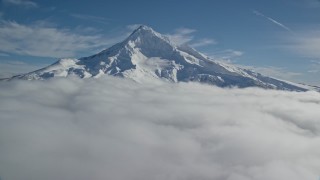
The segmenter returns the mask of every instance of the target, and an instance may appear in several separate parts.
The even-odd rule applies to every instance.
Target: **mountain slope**
[[[274,89],[301,91],[307,90],[306,86],[300,86],[256,73],[252,71],[216,61],[213,60],[203,55],[187,45],[178,46],[173,43],[166,37],[146,26],[140,26],[125,40],[95,55],[78,59],[62,59],[51,65],[33,72],[12,77],[11,79],[41,80],[56,77],[77,76],[81,78],[97,78],[105,74],[114,76],[118,76],[132,79],[139,82],[156,79],[161,79],[173,82],[184,82],[193,81],[211,84],[223,87],[237,86],[238,87],[258,87]]]

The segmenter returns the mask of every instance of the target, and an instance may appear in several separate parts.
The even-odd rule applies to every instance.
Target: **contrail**
[[[286,30],[292,33],[294,32],[288,27],[272,18],[265,15],[258,11],[254,10],[253,9],[253,13],[257,15],[258,16],[264,17],[265,18],[273,23]]]

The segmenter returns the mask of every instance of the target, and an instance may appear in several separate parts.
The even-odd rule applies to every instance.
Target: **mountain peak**
[[[150,27],[145,25],[141,25],[133,31],[130,36],[132,36],[136,34],[144,34],[149,33],[153,34],[157,33]]]
[[[157,38],[169,42],[169,39],[161,34],[155,31],[150,27],[145,25],[141,25],[136,29],[134,30],[128,38],[128,40],[131,40],[139,38],[142,39],[150,39]]]
[[[309,89],[298,85],[268,77],[262,75],[248,70],[214,61],[195,50],[185,45],[178,46],[171,42],[168,37],[155,31],[149,26],[141,25],[131,33],[129,37],[123,41],[97,54],[91,56],[78,59],[67,59],[61,60],[47,67],[25,74],[16,76],[10,79],[47,79],[55,77],[77,76],[81,78],[87,78],[92,77],[96,78],[105,75],[119,76],[132,79],[139,82],[148,82],[157,79],[166,80],[172,82],[185,82],[192,81],[210,84],[222,87],[259,87],[275,89],[303,91]]]
[[[151,31],[149,30],[153,31],[154,30],[150,27],[145,25],[141,25],[135,30],[146,30],[149,31],[147,30]]]

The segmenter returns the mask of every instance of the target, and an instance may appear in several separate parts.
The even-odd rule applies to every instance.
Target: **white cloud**
[[[233,50],[231,51],[234,56],[242,56],[244,53],[241,51]]]
[[[274,24],[292,33],[293,31],[288,27],[276,20],[261,13],[261,12],[254,10],[253,13],[258,16],[260,16],[268,20]]]
[[[303,56],[309,58],[313,58],[320,59],[320,31],[302,31],[298,33],[296,34],[298,35],[291,37],[293,36],[287,37],[286,42],[287,40],[287,44],[283,46],[283,47],[293,51],[293,52],[298,53]]]
[[[248,68],[254,70],[254,71],[268,76],[291,81],[296,82],[296,78],[302,75],[301,73],[288,71],[287,69],[279,67],[270,66],[264,67],[247,66],[243,66],[241,67]]]
[[[15,54],[36,56],[43,57],[58,57],[56,58],[75,56],[78,52],[91,51],[110,45],[119,41],[121,37],[111,38],[107,39],[107,38],[99,34],[91,34],[93,35],[82,34],[74,32],[70,29],[64,29],[48,26],[47,23],[41,23],[30,25],[26,25],[20,24],[16,22],[4,21],[0,21],[0,47],[1,51]]]
[[[230,49],[225,49],[227,50],[216,51],[208,54],[208,56],[210,56],[216,59],[220,59],[226,61],[232,61],[231,59],[242,56],[245,53],[243,52],[238,50]]]
[[[176,32],[176,34],[184,35],[188,35],[197,31],[195,29],[185,28],[179,28],[175,30]]]
[[[311,61],[310,69],[307,71],[310,73],[320,73],[320,61],[316,61],[315,60]]]
[[[197,47],[206,46],[212,44],[216,44],[216,41],[212,39],[204,38],[205,39],[201,39],[191,44],[192,47]]]
[[[28,0],[3,0],[4,3],[10,4],[14,5],[21,6],[28,8],[37,8],[38,6],[38,4],[32,1]]]
[[[167,35],[171,40],[172,41],[177,44],[179,45],[187,43],[193,40],[194,38],[193,34],[192,36],[191,34],[195,32],[197,30],[186,28],[179,28],[178,30],[177,28],[173,34],[167,34]]]
[[[308,70],[308,73],[319,73],[320,71],[320,69],[312,69]]]
[[[61,79],[46,81],[16,81],[0,83],[0,141],[1,145],[0,158],[0,175],[3,180],[10,179],[40,180],[71,179],[83,180],[90,179],[111,179],[115,180],[126,179],[163,179],[172,180],[179,179],[256,180],[284,180],[318,179],[320,170],[320,110],[320,94],[315,92],[290,92],[256,89],[223,89],[195,84],[139,84],[129,81],[110,77],[106,78],[81,80]]]
[[[167,34],[167,35],[174,43],[178,45],[185,44],[191,44],[189,45],[193,47],[197,47],[206,46],[212,44],[216,44],[216,42],[214,39],[208,38],[198,39],[200,40],[195,39],[193,35],[192,34],[197,31],[195,29],[183,28],[177,28],[173,34]]]

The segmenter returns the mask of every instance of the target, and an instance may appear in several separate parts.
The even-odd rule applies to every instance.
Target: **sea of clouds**
[[[0,82],[0,180],[148,180],[318,180],[320,175],[320,92],[288,92],[253,88],[243,89],[226,89],[191,83],[172,84],[161,82],[150,84],[140,84],[127,80],[109,77],[97,79],[58,79],[46,81],[22,81]]]

